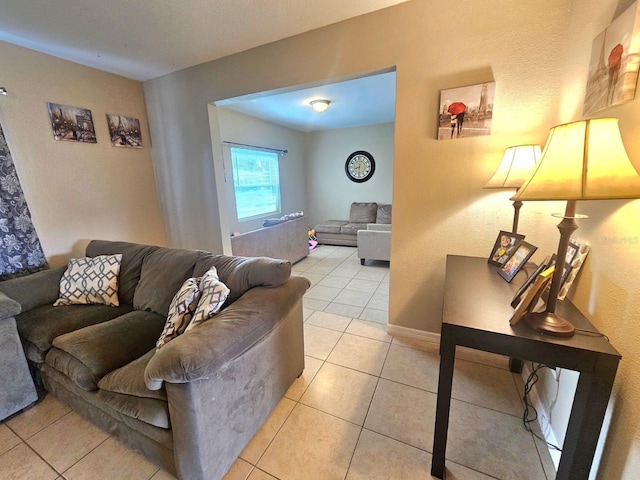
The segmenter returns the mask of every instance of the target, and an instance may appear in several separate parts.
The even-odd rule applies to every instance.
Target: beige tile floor
[[[355,248],[320,246],[294,267],[294,272],[308,277],[312,284],[304,299],[306,369],[294,383],[274,411],[231,468],[223,480],[354,480],[429,479],[439,359],[436,345],[424,341],[387,335],[389,271],[388,262],[369,262],[361,267]],[[522,427],[521,378],[509,372],[505,358],[462,349],[456,362],[447,455],[448,479],[461,480],[507,479],[532,480],[555,478],[548,451]],[[48,480],[121,479],[165,480],[174,478],[74,413],[49,395],[38,405],[0,424],[0,479]]]

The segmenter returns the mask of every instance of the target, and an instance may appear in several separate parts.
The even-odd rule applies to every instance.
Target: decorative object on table
[[[490,135],[491,131],[492,116],[495,90],[495,81],[475,85],[451,89],[441,90],[440,99],[438,139],[446,139]]]
[[[64,141],[69,141],[85,143],[97,143],[96,136],[91,111],[83,108],[52,103],[47,103],[47,106],[55,140]]]
[[[590,63],[585,95],[583,115],[590,116],[603,109],[613,105],[617,105],[634,100],[640,62],[640,43],[639,12],[636,1],[593,40]]]
[[[373,157],[369,152],[363,151],[356,151],[349,155],[345,163],[345,173],[350,180],[357,183],[362,183],[368,181],[373,175],[375,171],[375,161]]]
[[[528,177],[535,166],[541,154],[541,149],[539,145],[531,144],[508,147],[505,151],[501,162],[491,178],[483,188],[488,189],[493,189],[512,188],[516,190],[521,186]],[[522,205],[521,201],[513,201],[514,213],[512,232],[516,233],[518,228],[519,212]]]
[[[558,295],[558,300],[563,300],[567,295],[569,290],[581,268],[590,249],[590,246],[581,240],[577,240],[572,238],[569,243],[566,258],[566,268],[562,279],[561,286]]]
[[[555,267],[551,266],[538,273],[533,282],[528,288],[525,295],[518,303],[512,316],[509,321],[511,325],[518,323],[526,313],[532,311],[536,306],[541,294],[545,289],[552,277]]]
[[[498,271],[498,272],[507,282],[511,282],[515,276],[524,266],[537,249],[537,247],[521,240],[512,254]]]
[[[528,288],[536,279],[541,272],[553,265],[551,262],[551,256],[548,256],[536,269],[527,279],[517,291],[513,298],[511,302],[511,306],[515,309],[520,302],[522,295]]]
[[[515,250],[520,242],[526,237],[522,235],[511,232],[504,231],[500,231],[497,237],[487,262],[496,266],[502,267],[504,264]]]
[[[107,122],[110,135],[111,145],[115,147],[142,148],[141,132],[139,119],[113,114],[106,114]]]
[[[552,128],[538,165],[533,174],[512,198],[519,200],[567,200],[565,215],[555,215],[563,218],[558,226],[560,237],[557,254],[557,259],[565,259],[572,233],[578,228],[574,219],[586,217],[576,215],[576,204],[578,200],[630,199],[640,198],[640,176],[626,153],[618,126],[618,120],[613,117],[575,122],[557,126]],[[553,278],[545,312],[525,314],[525,321],[537,331],[558,336],[573,336],[575,328],[569,321],[556,314],[556,307],[564,269],[556,269]]]

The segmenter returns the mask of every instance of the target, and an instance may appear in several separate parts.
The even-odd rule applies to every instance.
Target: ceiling
[[[244,0],[55,0],[0,0],[0,40],[19,45],[61,58],[137,80],[143,81],[212,60],[400,3],[407,0]]]
[[[138,0],[61,0],[53,1],[31,0],[0,0],[0,40],[136,80],[143,81],[360,15],[401,3],[406,0],[219,0]],[[253,95],[250,99],[234,99],[225,103],[229,108],[301,131],[322,130],[378,123],[393,122],[395,106],[395,72],[310,88],[285,93]],[[307,104],[312,98],[325,98],[331,100],[330,108],[322,114],[315,113]]]
[[[285,93],[253,95],[248,98],[232,99],[217,103],[217,105],[297,130],[306,132],[311,131],[353,127],[364,125],[395,122],[395,88],[396,76],[395,71],[311,88],[303,88]],[[321,113],[314,112],[309,103],[313,99],[325,99],[331,102],[327,110]]]

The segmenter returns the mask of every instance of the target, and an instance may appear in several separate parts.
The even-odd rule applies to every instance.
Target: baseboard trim
[[[393,336],[397,336],[408,337],[419,339],[431,342],[439,345],[440,341],[440,334],[425,331],[411,328],[388,324],[386,329],[388,334]]]
[[[554,445],[558,445],[558,442],[549,422],[550,415],[546,406],[539,396],[535,384],[529,395],[529,400],[532,406],[536,409],[538,416],[538,424],[545,440],[546,441]],[[561,454],[562,453],[548,446],[547,446],[556,470],[557,472]],[[525,362],[523,368],[521,375],[524,383],[531,373],[531,365]]]

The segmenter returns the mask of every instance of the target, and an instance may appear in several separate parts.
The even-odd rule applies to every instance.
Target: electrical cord
[[[610,339],[606,335],[599,332],[594,331],[590,330],[576,328],[574,332],[588,336],[598,337],[602,337],[606,339],[606,340],[610,342]]]
[[[524,410],[522,419],[524,428],[538,439],[546,443],[551,448],[560,452],[562,452],[561,448],[551,443],[533,431],[530,424],[538,420],[538,415],[537,411],[533,405],[529,402],[529,395],[535,385],[539,379],[538,372],[545,367],[555,371],[555,367],[551,367],[543,364],[539,364],[536,366],[531,361],[532,370],[527,379],[524,386],[524,393],[523,398],[524,406]]]

